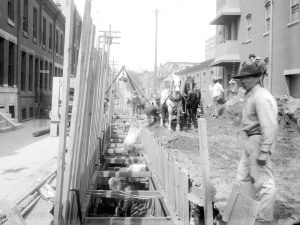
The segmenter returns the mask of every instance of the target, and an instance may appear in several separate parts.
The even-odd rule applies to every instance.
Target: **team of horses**
[[[172,128],[172,122],[175,118],[176,124],[175,130],[180,131],[185,125],[188,127],[197,127],[198,109],[202,108],[201,103],[201,93],[200,89],[196,87],[196,84],[193,77],[188,77],[183,87],[183,91],[181,91],[181,83],[180,76],[173,76],[173,81],[171,87],[164,89],[161,93],[160,103],[161,113],[161,126],[166,126],[171,132]]]
[[[202,108],[201,101],[201,93],[200,89],[196,87],[196,84],[193,77],[188,77],[185,82],[183,88],[181,88],[181,81],[179,76],[173,74],[173,79],[172,83],[169,87],[165,87],[161,93],[160,98],[153,98],[149,99],[150,104],[146,102],[144,98],[134,95],[130,101],[128,98],[127,104],[131,105],[133,109],[133,114],[141,114],[145,111],[148,117],[152,116],[155,118],[159,117],[160,113],[160,125],[166,127],[171,131],[175,121],[176,123],[175,129],[178,131],[182,129],[185,126],[189,128],[197,127],[197,123],[198,109]]]

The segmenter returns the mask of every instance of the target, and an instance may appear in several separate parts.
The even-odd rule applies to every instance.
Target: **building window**
[[[55,43],[55,50],[58,55],[59,52],[59,34],[58,30],[56,30]]]
[[[61,35],[61,43],[60,48],[61,46],[60,51],[60,55],[63,56],[64,50],[64,37],[62,33]]]
[[[1,87],[4,83],[4,64],[3,66],[4,60],[4,38],[0,37],[0,85]]]
[[[25,120],[27,117],[26,113],[27,115],[27,109],[26,108],[22,108],[22,120]]]
[[[8,55],[9,53],[8,60],[8,86],[13,86],[14,84],[14,78],[15,56],[15,44],[11,42],[9,42],[9,51]]]
[[[49,76],[48,69],[48,62],[45,62],[45,67],[44,71],[45,69],[44,74],[44,90],[47,91],[48,89],[48,77],[49,79],[48,74]]]
[[[33,68],[34,64],[33,66],[34,61],[33,59],[33,55],[29,55],[29,78],[28,76],[29,82],[29,88],[28,86],[29,91],[33,91]]]
[[[290,3],[291,10],[290,13],[290,22],[293,22],[299,20],[299,0],[291,0]]]
[[[34,86],[35,90],[35,93],[38,93],[39,89],[38,91],[39,85],[38,86],[39,72],[40,74],[39,69],[39,59],[37,58],[35,58],[35,74],[34,78],[35,82]],[[36,99],[38,96],[39,95],[36,95]]]
[[[249,14],[246,16],[247,24],[247,40],[251,39],[251,35],[252,23],[252,16],[253,15]]]
[[[265,5],[265,30],[266,32],[270,31],[271,17],[270,18],[271,3],[269,2],[268,1]]]
[[[44,74],[43,67],[43,62],[44,61],[40,60],[40,86],[39,84],[40,88],[39,86],[40,90],[43,90],[43,82],[44,76],[43,72]]]
[[[23,7],[24,5],[23,12],[23,31],[27,33],[28,33],[28,0],[24,0],[24,4]]]
[[[52,50],[52,34],[53,36],[52,24],[49,24],[49,49]]]
[[[49,67],[49,88],[50,92],[52,89],[52,85],[53,73],[52,75],[53,67],[52,69],[53,66],[50,62]]]
[[[7,5],[8,9],[7,7],[8,13],[8,18],[13,21],[14,21],[14,0],[8,0],[8,7]]]
[[[43,41],[43,45],[46,46],[46,20],[47,19],[43,18],[43,32],[42,37]]]
[[[33,118],[34,112],[33,107],[29,107],[29,114],[30,118]]]
[[[26,90],[26,52],[22,52],[21,57],[21,90],[24,91]]]
[[[37,10],[34,6],[33,8],[33,38],[37,39],[37,22],[38,20],[37,21],[38,16],[37,14]]]

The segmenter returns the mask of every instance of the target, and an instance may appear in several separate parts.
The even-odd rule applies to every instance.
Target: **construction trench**
[[[132,109],[126,107],[125,102],[116,99],[114,109],[112,120],[107,129],[106,141],[102,146],[103,150],[100,154],[100,164],[97,168],[96,175],[90,188],[86,193],[88,194],[87,202],[81,207],[82,211],[82,224],[99,224],[103,225],[110,224],[118,225],[125,224],[139,225],[148,224],[179,224],[186,225],[193,224],[197,225],[204,224],[204,215],[201,188],[193,185],[189,177],[188,171],[181,167],[167,150],[163,148],[160,142],[155,138],[153,133],[148,128],[148,123],[147,119],[144,115],[130,116]],[[214,209],[214,217],[218,213],[217,209]]]
[[[226,207],[231,204],[229,200],[236,180],[236,169],[242,150],[242,133],[238,126],[242,103],[238,101],[226,109],[224,114],[217,119],[213,119],[209,109],[205,109],[204,119],[199,119],[198,129],[169,132],[166,128],[156,126],[148,127],[146,115],[132,115],[132,110],[126,102],[131,97],[128,90],[139,91],[142,96],[145,96],[136,83],[126,71],[125,66],[118,72],[110,67],[110,47],[116,35],[110,30],[101,32],[97,38],[91,15],[92,0],[86,0],[84,13],[77,71],[76,77],[72,77],[70,69],[71,59],[69,49],[72,49],[72,28],[74,5],[70,4],[64,3],[63,12],[67,19],[65,30],[64,69],[64,77],[54,77],[51,116],[50,135],[59,138],[57,161],[57,170],[50,173],[48,179],[55,179],[55,197],[51,204],[51,224],[60,225],[78,224],[107,225],[117,225],[130,224],[135,225],[154,224],[194,225],[207,224],[212,225],[218,214],[226,215]],[[283,110],[279,120],[281,126],[277,143],[279,147],[273,156],[277,175],[278,193],[275,204],[274,225],[282,218],[287,218],[299,209],[299,158],[300,138],[290,118],[284,115]],[[23,211],[15,209],[24,198],[23,197],[11,207],[7,207],[6,217],[1,222],[7,220],[13,225],[25,225],[22,215],[33,214],[31,208],[38,200],[34,200]],[[236,205],[245,211],[235,218],[242,219],[243,214],[246,220],[231,224],[253,225],[256,217],[254,207],[250,207],[249,200]],[[25,193],[40,198],[40,184]],[[38,222],[34,224],[41,225],[45,223]],[[251,220],[247,220],[247,216],[251,216]],[[128,89],[128,84],[133,87]]]

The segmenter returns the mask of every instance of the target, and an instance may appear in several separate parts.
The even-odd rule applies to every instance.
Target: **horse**
[[[141,100],[139,96],[135,93],[134,94],[131,101],[132,107],[133,112],[132,113],[133,115],[138,114],[140,114],[139,111],[140,110],[139,107],[141,103]]]
[[[180,91],[181,81],[179,76],[173,74],[173,80],[172,84],[171,89],[164,89],[161,93],[160,103],[161,107],[161,126],[164,126],[165,121],[168,116],[168,123],[167,127],[170,132],[172,130],[171,125],[171,121],[172,123],[173,116],[172,116],[174,112],[177,112],[176,117],[176,122],[177,122],[176,126],[176,130],[179,131],[180,129],[180,116],[182,108],[182,96]]]
[[[196,84],[193,77],[188,77],[184,85],[182,103],[185,113],[185,118],[191,125],[191,127],[197,127],[197,116],[198,108],[200,108],[202,112],[201,96],[201,92],[199,88],[196,88]]]

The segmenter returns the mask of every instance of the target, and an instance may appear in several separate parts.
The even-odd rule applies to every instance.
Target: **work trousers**
[[[217,95],[217,97],[214,97],[213,100],[213,114],[215,117],[219,117],[219,111],[221,103],[220,99]]]
[[[240,186],[240,192],[250,198],[256,200],[260,202],[260,204],[256,220],[260,222],[267,222],[273,220],[273,216],[275,196],[275,183],[272,168],[270,157],[268,159],[265,165],[259,165],[257,162],[257,158],[260,152],[261,146],[261,135],[254,135],[247,138],[245,142],[245,148],[237,170],[237,181]]]

